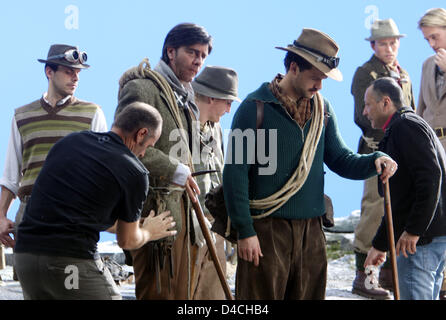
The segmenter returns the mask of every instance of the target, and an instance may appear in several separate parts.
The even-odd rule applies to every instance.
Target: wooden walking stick
[[[398,275],[396,257],[395,243],[393,225],[390,194],[389,184],[389,180],[384,185],[385,190],[384,194],[385,206],[385,214],[387,229],[388,241],[390,250],[390,254],[393,278],[394,298],[395,300],[399,300],[400,296],[398,280]]]
[[[4,248],[2,244],[0,244],[0,270],[4,269],[6,266],[6,261],[5,257]],[[1,276],[0,279],[1,281]]]
[[[195,211],[197,216],[198,221],[205,239],[218,275],[226,297],[229,300],[234,300],[230,289],[217,256],[216,249],[215,245],[211,237],[210,231],[206,225],[204,215],[199,201],[195,202],[192,202]]]

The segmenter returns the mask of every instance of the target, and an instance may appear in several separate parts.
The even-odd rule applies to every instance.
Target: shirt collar
[[[393,117],[395,113],[392,114],[392,116],[391,114],[382,128],[383,131],[387,131],[386,130],[390,123],[392,118],[393,118]]]
[[[56,106],[60,106],[66,103],[66,102],[73,96],[69,95],[64,98],[60,100],[56,103]],[[46,91],[43,95],[43,98],[46,103],[50,105],[50,104],[47,98],[48,93]]]

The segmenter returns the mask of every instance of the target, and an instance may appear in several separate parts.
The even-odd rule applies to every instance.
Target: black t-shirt
[[[101,133],[85,131],[70,134],[54,145],[48,154],[43,167],[34,185],[31,197],[27,205],[22,223],[19,225],[15,252],[38,253],[89,259],[98,257],[97,248],[99,233],[111,227],[117,219],[127,222],[134,222],[138,220],[149,189],[148,171],[132,152],[124,145],[121,138],[113,132]]]

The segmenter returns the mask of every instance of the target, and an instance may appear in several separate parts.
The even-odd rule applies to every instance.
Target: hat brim
[[[366,41],[375,41],[380,39],[393,38],[399,38],[406,37],[406,34],[402,34],[398,35],[382,35],[384,36],[373,37],[365,38]]]
[[[317,69],[323,73],[328,77],[332,79],[337,81],[341,81],[343,80],[343,76],[339,69],[335,68],[332,69],[328,67],[328,66],[321,62],[317,61],[316,57],[300,49],[293,46],[290,46],[286,47],[274,47],[277,49],[288,51],[298,55],[305,59],[307,61],[311,64]]]
[[[65,66],[70,68],[79,69],[86,69],[90,67],[90,65],[86,64],[79,64],[81,63],[75,64],[71,64],[68,62],[61,61],[59,60],[50,60],[38,59],[38,62],[44,63],[48,63],[53,64]]]
[[[204,96],[211,97],[211,98],[224,99],[231,100],[239,102],[241,102],[241,99],[240,99],[236,96],[230,94],[226,94],[205,86],[195,81],[194,80],[191,84],[195,92]]]

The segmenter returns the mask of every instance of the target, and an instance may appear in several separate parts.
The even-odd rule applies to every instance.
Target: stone
[[[328,228],[323,228],[325,232],[338,233],[354,233],[354,231],[360,219],[360,210],[354,210],[350,215],[346,217],[336,218],[334,219],[335,223],[334,227]]]

